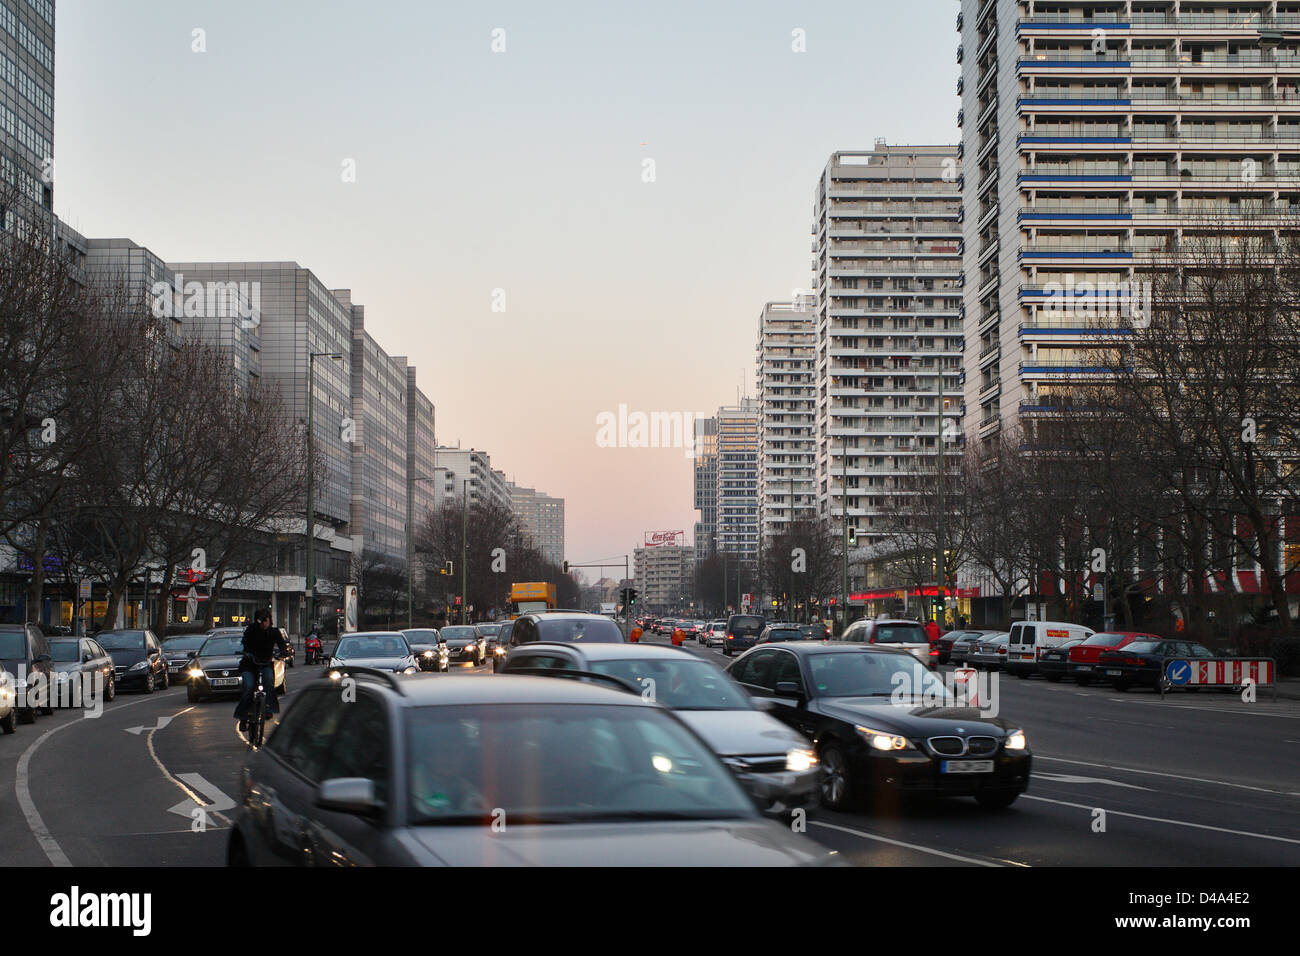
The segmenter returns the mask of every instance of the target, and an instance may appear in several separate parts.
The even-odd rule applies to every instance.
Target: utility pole
[[[943,410],[943,380],[942,357],[936,357],[937,371],[936,413],[937,423],[937,486],[938,496],[936,548],[936,576],[938,611],[938,622],[941,628],[946,624],[946,580],[945,557],[946,508],[945,493],[944,419]]]
[[[840,600],[841,636],[847,627],[848,603],[848,538],[847,455],[847,435],[842,435],[842,551],[842,586]]]
[[[467,557],[468,553],[467,540],[467,486],[469,478],[462,478],[462,555],[461,624],[466,624],[468,611],[467,582]]]

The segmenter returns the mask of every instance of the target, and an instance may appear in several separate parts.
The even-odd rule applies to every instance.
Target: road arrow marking
[[[200,793],[210,801],[208,804],[200,804],[194,799],[187,799],[170,808],[168,812],[190,819],[194,810],[201,807],[207,813],[218,813],[235,807],[235,801],[221,791],[199,774],[195,773],[176,774],[178,779],[188,785],[191,790]]]
[[[156,725],[152,727],[140,726],[125,728],[126,732],[139,736],[142,733],[146,731],[156,731],[164,728],[174,719],[169,716],[160,716]]]

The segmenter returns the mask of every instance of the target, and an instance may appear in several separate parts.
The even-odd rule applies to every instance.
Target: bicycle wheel
[[[250,748],[257,748],[261,746],[263,733],[265,696],[260,691],[252,700],[252,709],[248,725],[248,741]]]

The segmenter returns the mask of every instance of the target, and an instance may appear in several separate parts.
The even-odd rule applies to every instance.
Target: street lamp
[[[317,358],[326,357],[341,365],[344,358],[343,353],[331,352],[316,352],[309,354],[309,362],[307,392],[307,432],[306,436],[307,466],[306,551],[305,595],[307,614],[306,626],[313,625],[315,618],[314,532],[314,437],[313,432],[314,410],[314,364]]]

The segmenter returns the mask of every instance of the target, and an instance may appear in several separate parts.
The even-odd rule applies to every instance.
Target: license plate
[[[946,760],[941,763],[941,772],[953,774],[964,773],[975,773],[994,772],[994,760],[968,760],[962,761]]]
[[[1091,665],[1077,665],[1076,668],[1077,671],[1088,671],[1092,670]]]
[[[1123,671],[1115,669],[1107,669],[1104,673],[1108,676],[1122,676]]]
[[[235,686],[242,683],[242,678],[218,678],[212,680],[212,687],[220,687]]]

